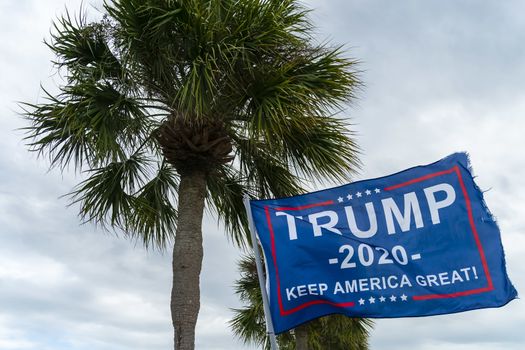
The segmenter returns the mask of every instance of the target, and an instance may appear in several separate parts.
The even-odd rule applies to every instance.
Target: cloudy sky
[[[348,44],[349,54],[361,61],[362,77],[366,85],[358,101],[346,112],[353,120],[363,152],[363,170],[357,179],[381,176],[415,165],[429,163],[458,150],[470,153],[479,186],[486,191],[486,199],[501,228],[509,275],[519,292],[525,288],[525,246],[525,136],[525,18],[525,4],[521,1],[439,1],[310,0],[306,3],[314,9],[312,16],[319,29],[319,37]],[[75,207],[68,208],[66,199],[59,197],[69,191],[76,181],[73,174],[47,170],[47,163],[26,151],[17,128],[25,126],[17,114],[16,101],[41,101],[39,85],[52,86],[58,80],[50,63],[51,56],[42,41],[48,34],[52,19],[63,11],[66,0],[0,0],[1,42],[0,63],[0,349],[145,350],[170,349],[172,336],[168,306],[170,286],[170,255],[144,250],[141,246],[98,230],[90,225],[79,225]],[[525,307],[519,298],[503,308],[473,311],[460,314],[413,319],[378,320],[371,336],[372,349],[522,349],[524,343]],[[250,349],[234,339],[226,324],[238,302],[232,294],[232,285],[236,277],[235,262],[240,253],[228,243],[213,217],[207,217],[205,224],[205,257],[202,278],[202,305],[197,332],[197,349]],[[78,9],[79,1],[68,1],[69,9]]]

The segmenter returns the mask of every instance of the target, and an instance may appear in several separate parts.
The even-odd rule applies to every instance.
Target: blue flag
[[[437,315],[505,305],[518,294],[507,276],[499,229],[484,202],[482,193],[473,181],[466,153],[457,153],[432,164],[411,168],[389,176],[357,182],[339,187],[288,198],[250,201],[253,218],[265,257],[271,315],[276,333],[281,333],[307,321],[326,315],[336,313],[354,317],[384,318]]]

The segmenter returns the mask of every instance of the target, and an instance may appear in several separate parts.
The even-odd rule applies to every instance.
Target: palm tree
[[[81,220],[121,231],[130,238],[142,241],[146,247],[164,247],[173,243],[173,283],[171,307],[176,349],[193,349],[196,323],[200,305],[199,278],[202,260],[202,216],[206,203],[225,223],[230,236],[240,247],[250,243],[245,237],[247,222],[242,200],[245,194],[255,197],[282,196],[302,192],[307,179],[344,180],[357,167],[356,146],[344,121],[333,116],[353,97],[359,85],[353,60],[344,57],[341,48],[315,42],[306,10],[294,0],[116,0],[105,2],[101,19],[89,21],[86,15],[72,16],[67,12],[55,21],[48,47],[56,54],[55,62],[63,82],[55,94],[45,91],[45,102],[23,105],[29,124],[26,130],[31,149],[49,158],[51,167],[72,168],[86,176],[70,193],[71,200],[79,206]]]
[[[338,350],[367,350],[369,332],[373,324],[371,320],[362,318],[351,318],[340,315],[330,315],[309,322],[296,328],[292,331],[285,332],[277,336],[277,342],[281,350],[291,350],[300,349],[321,350],[325,349]],[[239,260],[238,264],[241,277],[236,282],[235,291],[246,306],[240,309],[234,309],[234,316],[230,323],[231,327],[236,335],[246,343],[252,343],[270,349],[266,330],[261,292],[259,286],[257,272],[253,255],[247,255]]]

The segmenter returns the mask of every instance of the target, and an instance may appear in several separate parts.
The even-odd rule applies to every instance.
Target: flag
[[[505,305],[518,295],[507,275],[499,229],[472,177],[468,158],[465,153],[457,153],[429,165],[414,167],[389,176],[356,182],[338,187],[287,198],[250,201],[252,216],[265,258],[270,309],[275,332],[280,333],[308,321],[325,315],[337,313],[353,317],[386,318],[438,315]]]

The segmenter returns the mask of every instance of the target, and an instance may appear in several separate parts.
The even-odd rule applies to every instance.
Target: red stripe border
[[[265,211],[270,233],[272,259],[274,263],[275,269],[277,289],[277,297],[281,316],[286,316],[313,305],[324,304],[340,307],[351,307],[356,306],[354,302],[335,303],[325,300],[314,300],[300,305],[288,310],[284,309],[281,292],[280,281],[276,256],[275,237],[273,226],[271,222],[270,210],[270,206],[265,206]],[[281,211],[285,210],[289,211],[300,210],[335,204],[332,200],[298,207],[282,207],[274,208],[275,211]]]
[[[476,246],[480,255],[481,260],[486,279],[487,279],[487,286],[483,288],[480,288],[459,292],[444,294],[431,294],[412,296],[413,300],[423,300],[449,298],[453,298],[462,296],[482,293],[492,291],[494,288],[484,251],[475,223],[472,210],[471,202],[459,168],[457,165],[450,169],[430,174],[399,184],[387,187],[383,190],[388,191],[404,187],[409,185],[427,180],[435,177],[453,173],[457,175],[458,179],[466,204],[470,227],[475,240]]]
[[[485,275],[488,282],[486,287],[445,294],[432,294],[412,296],[413,300],[424,300],[448,298],[452,298],[492,291],[494,288],[483,247],[477,230],[475,225],[470,198],[469,197],[459,168],[457,165],[449,169],[429,174],[395,185],[384,188],[384,191],[391,191],[440,176],[456,173],[466,204],[470,227],[479,253]],[[291,309],[286,310],[283,305],[281,293],[281,289],[276,254],[275,235],[271,219],[270,210],[270,206],[265,206],[264,208],[270,233],[272,258],[275,268],[278,304],[281,316],[286,316],[313,305],[326,304],[339,307],[351,307],[355,306],[355,302],[336,303],[325,300],[314,300],[300,305]],[[335,204],[333,200],[323,202],[295,207],[282,207],[274,208],[275,211],[295,211]]]

